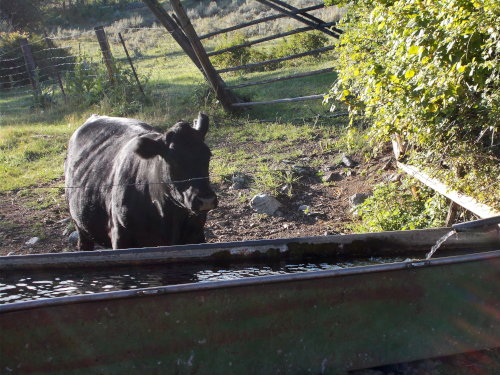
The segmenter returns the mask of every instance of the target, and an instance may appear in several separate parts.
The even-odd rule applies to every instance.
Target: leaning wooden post
[[[143,95],[145,98],[146,96],[141,85],[137,74],[134,66],[131,59],[127,48],[124,40],[121,34],[122,33],[118,33],[119,38],[122,45],[126,54],[126,56],[130,65],[134,76],[137,83],[139,89]]]
[[[199,39],[197,34],[179,0],[169,0],[174,10],[180,25],[191,45],[202,67],[206,77],[220,102],[226,111],[233,111],[236,109],[231,105],[240,101],[237,98],[226,86],[224,82],[211,63],[205,50]]]
[[[104,30],[103,26],[99,26],[94,28],[95,33],[97,37],[98,42],[103,55],[104,60],[108,73],[111,82],[114,83],[115,79],[115,69],[113,57],[110,48],[108,40]]]
[[[36,75],[35,70],[35,62],[32,53],[31,48],[27,40],[23,38],[20,42],[21,49],[24,57],[26,69],[29,77],[30,82],[32,86],[34,95],[37,102],[41,94]]]
[[[64,100],[66,103],[67,99],[62,81],[59,71],[52,61],[50,65],[52,72],[56,79],[63,95]],[[45,40],[46,44],[50,51],[50,57],[53,61],[54,58],[55,57],[51,49],[54,48],[54,44],[49,38],[46,32],[44,32]]]
[[[174,39],[193,62],[204,75],[205,73],[197,57],[187,37],[179,27],[175,21],[169,15],[166,11],[157,0],[143,0],[144,3],[149,7],[152,12],[171,35]]]

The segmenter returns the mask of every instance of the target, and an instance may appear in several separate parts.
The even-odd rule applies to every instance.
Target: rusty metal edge
[[[425,267],[439,266],[469,262],[483,261],[500,258],[500,250],[467,255],[455,256],[425,260],[413,260],[402,262],[355,267],[336,270],[316,271],[293,274],[262,276],[232,280],[185,284],[109,292],[44,299],[0,305],[0,314],[17,311],[49,307],[55,307],[63,305],[85,303],[108,300],[131,298],[137,298],[156,295],[161,295],[213,289],[242,287],[256,285],[283,283],[294,281],[302,281],[333,277],[348,276],[367,273],[384,272],[406,269],[413,269]]]
[[[40,269],[54,267],[76,267],[113,265],[136,264],[143,264],[157,262],[176,262],[202,260],[208,260],[213,256],[219,253],[228,252],[233,256],[243,258],[253,253],[276,249],[282,253],[287,251],[290,244],[309,244],[313,245],[328,244],[343,246],[357,241],[378,240],[389,241],[402,247],[402,243],[406,243],[411,240],[412,248],[419,250],[429,249],[440,237],[451,230],[451,228],[430,229],[406,231],[393,231],[370,233],[289,238],[271,239],[220,243],[209,243],[147,248],[138,248],[118,250],[97,250],[93,251],[6,256],[0,257],[0,271],[17,270],[35,268]],[[442,251],[448,248],[457,249],[467,249],[472,247],[487,250],[492,250],[500,246],[500,239],[489,233],[473,233],[469,232],[458,235],[449,239],[442,247]],[[490,248],[484,248],[485,244]]]

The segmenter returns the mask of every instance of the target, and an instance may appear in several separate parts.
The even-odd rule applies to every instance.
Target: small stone
[[[328,172],[322,177],[323,182],[330,182],[341,181],[342,179],[342,177],[340,173],[336,172]]]
[[[292,167],[294,173],[302,177],[306,176],[315,175],[316,171],[315,172],[314,168],[306,166],[300,166],[296,165]]]
[[[395,182],[401,179],[401,175],[397,173],[394,173],[390,175],[385,179],[389,182]]]
[[[355,207],[363,203],[369,196],[368,194],[360,193],[356,193],[349,198],[349,200],[352,206]]]
[[[31,238],[26,242],[25,243],[26,246],[33,246],[37,244],[40,240],[40,238],[38,237],[33,237]]]
[[[255,212],[263,214],[272,215],[281,207],[281,203],[275,198],[269,195],[265,194],[257,194],[251,199],[250,204],[251,207]]]
[[[352,160],[349,156],[345,155],[343,155],[342,158],[342,162],[346,167],[351,168],[356,166],[357,164],[356,162]]]
[[[76,248],[77,244],[78,244],[79,236],[77,231],[75,231],[71,233],[68,238],[68,243],[72,248]]]
[[[66,218],[61,220],[60,220],[55,223],[60,224],[65,224],[70,223],[68,222],[72,219],[70,218]]]
[[[246,188],[247,184],[247,178],[243,174],[237,173],[238,174],[234,174],[232,178],[232,183],[233,183],[229,189],[238,190]]]
[[[307,205],[303,205],[299,206],[298,210],[304,213],[307,213],[311,211],[311,207]]]

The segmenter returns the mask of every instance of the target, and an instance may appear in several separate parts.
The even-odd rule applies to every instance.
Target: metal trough
[[[500,347],[500,239],[496,231],[483,233],[463,232],[452,236],[430,261],[421,260],[432,245],[450,229],[442,229],[243,242],[77,253],[0,257],[0,272],[59,272],[63,269],[111,267],[118,265],[135,265],[177,263],[179,267],[186,263],[208,264],[223,262],[322,259],[342,259],[367,256],[407,256],[415,260],[334,270],[203,283],[178,285],[49,299],[0,305],[0,373],[25,374],[265,374],[288,373],[344,373],[351,370]]]

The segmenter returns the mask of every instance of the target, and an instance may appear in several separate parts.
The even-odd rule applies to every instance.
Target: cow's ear
[[[199,119],[194,120],[193,124],[193,128],[197,130],[201,133],[203,139],[205,138],[207,131],[208,133],[209,124],[209,120],[208,116],[204,113],[200,112],[198,118]]]
[[[165,144],[160,137],[156,136],[152,136],[148,134],[149,135],[143,135],[136,138],[136,143],[134,148],[134,152],[138,154],[141,157],[147,159],[163,154],[165,151]]]

